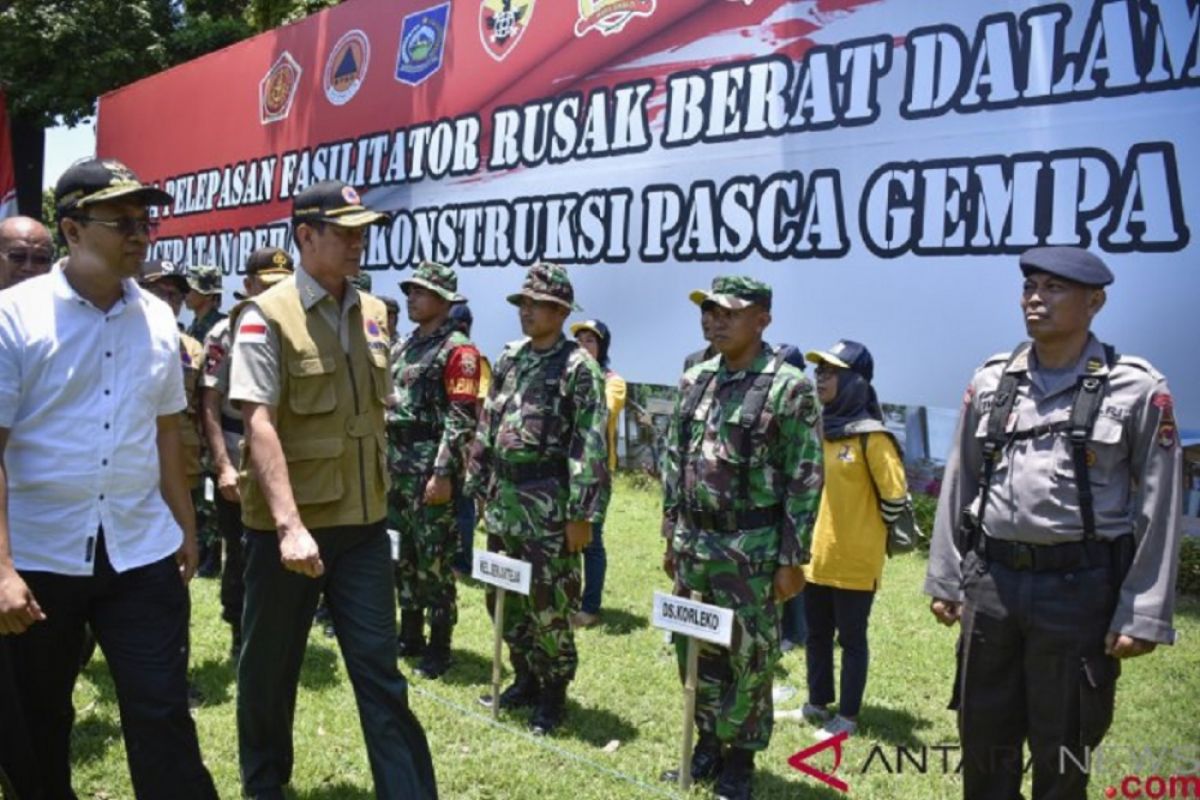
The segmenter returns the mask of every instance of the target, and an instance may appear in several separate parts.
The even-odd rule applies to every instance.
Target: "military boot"
[[[754,751],[739,748],[731,747],[725,761],[725,765],[720,775],[715,792],[718,800],[751,800],[751,790],[754,765]]]
[[[690,773],[693,781],[697,783],[710,783],[716,780],[721,772],[723,763],[721,743],[714,733],[706,732],[701,732],[693,751]],[[660,777],[664,782],[677,783],[679,779],[679,769],[671,769],[663,772]]]
[[[413,610],[402,609],[401,614],[400,631],[397,644],[398,657],[403,658],[419,656],[425,650],[425,642],[423,634],[424,619],[422,609]]]
[[[451,642],[452,628],[447,622],[431,623],[429,644],[425,649],[423,657],[417,666],[416,671],[428,679],[437,679],[448,670],[451,663]]]
[[[528,662],[521,656],[513,652],[511,657],[515,678],[513,683],[500,693],[499,700],[500,709],[514,709],[534,706],[538,701],[541,689],[541,684],[533,674]],[[481,704],[490,708],[495,700],[491,695],[485,695],[479,698]]]
[[[534,735],[547,735],[560,726],[565,715],[565,706],[568,682],[565,678],[544,681],[537,705],[530,722],[530,727]]]

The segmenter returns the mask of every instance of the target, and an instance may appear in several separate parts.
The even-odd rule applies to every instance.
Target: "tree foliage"
[[[336,0],[104,0],[0,0],[0,83],[5,86],[11,114],[46,128],[56,124],[74,125],[93,114],[97,96],[167,68],[334,5]]]

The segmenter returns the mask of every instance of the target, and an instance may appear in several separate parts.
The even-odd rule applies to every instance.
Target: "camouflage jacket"
[[[604,380],[599,364],[575,343],[563,337],[549,350],[537,353],[525,339],[508,345],[495,366],[491,386],[471,450],[464,493],[492,498],[500,466],[544,463],[565,458],[568,489],[566,519],[602,522],[611,488],[605,439],[606,407]],[[543,374],[556,358],[561,358],[566,347],[566,361],[557,387],[549,388]]]
[[[798,566],[809,561],[811,538],[822,487],[822,447],[819,435],[819,408],[811,382],[794,366],[776,362],[769,346],[764,344],[762,353],[748,369],[734,373],[727,372],[722,356],[702,362],[685,373],[667,435],[663,472],[664,502],[663,535],[675,551],[701,559]],[[746,442],[741,411],[757,375],[774,373],[761,411],[749,428],[750,442]],[[731,522],[754,509],[774,509],[774,513],[755,512],[763,524],[740,528]],[[690,394],[702,390],[689,424],[682,419]],[[720,525],[712,521],[717,515],[724,518]]]
[[[386,415],[389,444],[389,466],[392,474],[457,475],[461,470],[461,454],[466,451],[476,424],[476,408],[480,371],[480,357],[476,348],[465,335],[452,329],[448,321],[428,336],[421,336],[415,331],[391,349],[391,366],[395,402]]]
[[[207,312],[203,317],[193,319],[191,323],[188,327],[186,333],[195,339],[200,342],[204,342],[208,334],[212,328],[217,322],[226,317],[224,313],[215,308]]]

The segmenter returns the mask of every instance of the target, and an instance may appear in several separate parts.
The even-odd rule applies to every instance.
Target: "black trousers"
[[[109,562],[102,535],[98,538],[93,576],[68,576],[27,570],[21,573],[48,618],[9,640],[15,680],[21,697],[40,793],[22,794],[20,800],[75,800],[71,786],[70,735],[74,719],[72,692],[80,667],[80,656],[85,624],[90,626],[105,656],[115,684],[133,789],[138,799],[217,798],[216,790],[201,758],[195,726],[189,712],[187,697],[187,660],[188,596],[172,557],[117,574]]]
[[[16,683],[10,650],[13,636],[0,636],[0,797],[7,798],[6,792],[13,794],[15,798],[36,797],[40,791],[32,748],[25,722],[24,705],[21,700],[21,694]]]
[[[1024,741],[1028,741],[1032,762],[1034,800],[1085,800],[1089,776],[1077,766],[1086,763],[1085,748],[1098,746],[1111,723],[1120,662],[1104,654],[1104,642],[1119,590],[1109,567],[1052,572],[1017,571],[970,553],[963,562],[964,601],[955,696],[963,755],[964,797],[968,800],[1016,800],[1020,795]]]
[[[243,528],[241,522],[241,505],[227,500],[218,491],[215,497],[216,515],[218,530],[225,547],[225,561],[220,584],[220,599],[222,607],[222,619],[236,630],[240,630],[245,591],[244,584]]]
[[[408,705],[406,681],[397,668],[396,625],[390,545],[383,520],[374,524],[313,530],[326,572],[319,580],[283,568],[276,533],[247,529],[245,540],[246,591],[242,651],[238,667],[237,712],[240,762],[244,792],[250,796],[275,793],[290,781],[294,759],[292,732],[298,683],[311,623],[320,594],[324,593],[357,703],[377,797],[386,800],[437,800],[437,789],[432,761],[424,730]]]

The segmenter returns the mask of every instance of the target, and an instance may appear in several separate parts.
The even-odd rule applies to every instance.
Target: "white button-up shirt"
[[[97,529],[103,528],[106,550],[115,571],[122,572],[160,560],[179,549],[183,534],[161,496],[156,417],[182,412],[185,407],[177,328],[171,308],[127,279],[123,284],[123,296],[107,313],[96,308],[70,287],[60,261],[50,272],[0,292],[0,427],[10,430],[4,461],[7,472],[9,528],[15,568],[78,576],[93,574]]]

